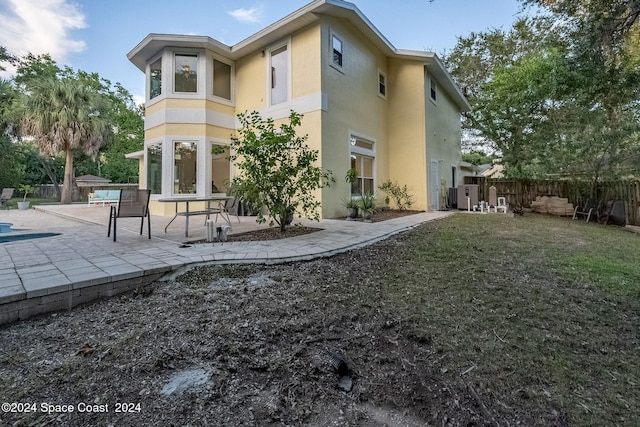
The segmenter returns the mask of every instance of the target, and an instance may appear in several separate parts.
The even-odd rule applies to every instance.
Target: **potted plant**
[[[347,210],[347,218],[349,219],[353,219],[357,218],[358,214],[359,205],[359,201],[355,199],[351,198],[348,199],[343,201],[343,204]]]
[[[349,183],[350,185],[350,190],[351,194],[358,191],[357,190],[358,172],[355,168],[351,168],[347,170],[345,177],[345,182]]]
[[[360,200],[360,207],[362,210],[362,215],[365,222],[371,222],[371,219],[376,210],[375,205],[376,199],[374,194],[369,193],[365,193]]]
[[[358,217],[358,210],[360,206],[359,201],[352,197],[347,200],[343,200],[343,204],[347,209],[347,215],[348,219],[354,219]],[[350,191],[353,195],[354,189],[354,185],[358,179],[358,172],[355,168],[351,168],[346,171],[345,177],[345,182],[350,183]]]
[[[345,181],[352,184],[356,181],[358,177],[358,173],[356,169],[355,168],[351,168],[347,170],[345,177]]]
[[[29,209],[30,205],[30,202],[26,200],[28,194],[34,193],[35,189],[34,187],[28,184],[24,184],[19,186],[19,188],[24,194],[23,201],[21,202],[17,202],[19,210],[25,210]]]

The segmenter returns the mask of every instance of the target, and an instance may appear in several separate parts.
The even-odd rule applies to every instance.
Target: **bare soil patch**
[[[640,392],[636,382],[640,375],[640,303],[638,297],[607,292],[587,274],[577,282],[566,277],[561,236],[591,232],[582,224],[566,223],[551,235],[543,232],[548,224],[535,219],[500,216],[456,215],[358,250],[325,259],[272,266],[246,265],[198,267],[171,281],[155,283],[143,290],[75,309],[0,327],[0,395],[5,401],[57,405],[107,405],[110,412],[0,413],[0,421],[9,425],[85,426],[90,425],[147,426],[165,425],[452,426],[595,426],[632,425],[640,413]],[[494,229],[510,229],[509,239],[491,237]],[[117,403],[132,403],[131,412],[115,412]],[[602,235],[583,236],[603,244]]]

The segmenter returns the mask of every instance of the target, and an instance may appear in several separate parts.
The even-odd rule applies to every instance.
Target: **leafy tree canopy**
[[[517,20],[510,30],[491,30],[460,38],[455,48],[445,59],[452,74],[469,98],[474,110],[465,118],[464,126],[495,150],[502,153],[507,176],[537,177],[554,175],[586,176],[593,180],[638,172],[638,134],[638,100],[640,96],[638,57],[630,54],[632,47],[637,48],[633,27],[612,49],[612,38],[598,39],[591,33],[585,34],[584,15],[577,22],[573,16],[546,15]],[[529,1],[538,4],[549,3]]]
[[[271,224],[275,221],[280,227],[281,231],[285,231],[286,225],[290,223],[295,213],[301,214],[318,221],[320,204],[316,191],[335,182],[331,172],[323,170],[316,165],[319,153],[306,145],[307,136],[298,136],[295,129],[301,125],[302,116],[292,111],[289,117],[289,123],[283,123],[277,128],[272,118],[264,119],[256,111],[238,115],[242,127],[239,131],[239,137],[232,137],[232,154],[229,158],[236,163],[239,174],[232,182],[234,192],[252,205],[258,212],[257,222],[262,223],[266,221],[263,215],[263,208],[267,209],[272,219]]]
[[[572,21],[579,30],[591,29],[593,33],[581,35],[585,37],[599,39],[598,46],[602,47],[607,46],[611,48],[624,46],[629,36],[638,30],[637,26],[640,15],[640,0],[521,0],[526,5],[536,5],[547,9],[561,17]]]
[[[471,164],[478,166],[486,164],[490,164],[493,162],[494,156],[488,154],[482,151],[473,150],[469,152],[462,153],[462,160]]]
[[[12,80],[0,81],[0,130],[7,130],[21,137],[20,116],[25,111],[19,109],[17,102],[19,98],[32,96],[37,93],[45,82],[72,82],[86,91],[97,94],[104,101],[105,109],[99,114],[108,120],[110,137],[104,140],[97,151],[89,150],[88,154],[74,149],[73,156],[74,168],[77,176],[89,173],[103,176],[115,182],[128,182],[138,175],[138,162],[124,158],[125,153],[141,150],[143,146],[144,130],[143,119],[144,111],[142,107],[135,105],[132,95],[118,83],[113,84],[96,73],[90,73],[80,70],[76,71],[69,67],[61,67],[48,55],[38,55],[28,54],[15,60],[17,67],[16,73]],[[60,166],[64,167],[65,161],[58,153],[51,154],[54,150],[46,154],[39,154],[33,158],[38,160],[40,167],[28,167],[24,179],[35,185],[50,178],[56,184],[62,177]],[[2,60],[2,53],[6,50],[0,49],[0,63]],[[23,151],[32,154],[30,150]],[[36,179],[38,173],[42,174]]]

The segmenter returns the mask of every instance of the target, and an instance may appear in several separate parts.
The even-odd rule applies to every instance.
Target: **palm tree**
[[[12,106],[17,96],[17,92],[10,80],[2,79],[0,77],[0,134],[3,133],[12,126],[14,117],[12,113]]]
[[[72,200],[73,164],[73,154],[75,150],[82,150],[88,155],[95,157],[102,145],[106,143],[112,132],[109,116],[109,100],[96,90],[76,79],[69,77],[47,78],[34,82],[27,95],[22,110],[22,134],[33,137],[41,152],[51,155],[56,155],[63,152],[66,154],[66,160],[63,187],[61,197],[61,203],[70,204]]]

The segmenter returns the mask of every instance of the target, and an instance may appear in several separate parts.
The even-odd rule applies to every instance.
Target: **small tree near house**
[[[414,196],[410,194],[406,184],[402,187],[396,182],[388,179],[382,184],[378,188],[386,193],[393,199],[397,209],[403,211],[412,206],[414,201],[413,197]]]
[[[296,135],[295,128],[301,125],[302,115],[292,111],[289,117],[289,123],[283,123],[277,128],[272,118],[263,119],[257,111],[238,115],[242,127],[239,131],[239,137],[232,137],[230,160],[235,162],[239,174],[233,179],[232,187],[237,195],[250,204],[257,212],[257,223],[265,223],[263,208],[267,209],[271,218],[270,224],[277,223],[283,233],[287,224],[291,223],[294,214],[298,213],[315,220],[320,220],[319,210],[320,202],[313,196],[316,190],[330,185],[334,180],[331,171],[325,171],[316,164],[320,152],[310,149],[305,143],[309,135],[301,136]]]

